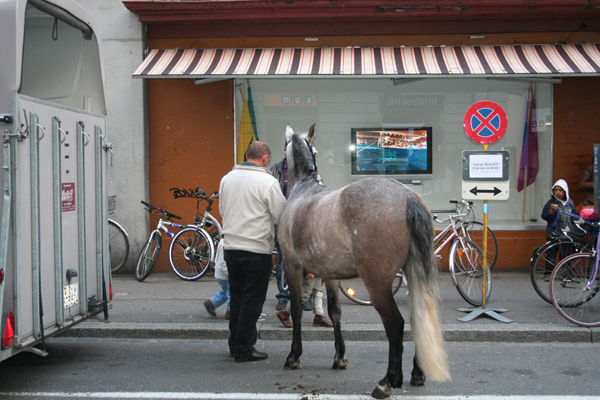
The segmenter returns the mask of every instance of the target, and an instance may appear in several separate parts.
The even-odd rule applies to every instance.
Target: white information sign
[[[469,176],[472,178],[502,178],[503,172],[503,154],[492,154],[488,155],[478,154],[474,154],[469,157],[469,167],[470,171]]]

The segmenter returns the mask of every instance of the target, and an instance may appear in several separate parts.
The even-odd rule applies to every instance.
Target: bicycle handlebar
[[[181,220],[183,218],[181,217],[171,213],[164,209],[157,207],[153,206],[150,204],[142,200],[141,203],[148,207],[148,211],[151,213],[154,210],[160,211],[161,213],[169,219],[173,218]]]
[[[443,220],[439,220],[437,215],[433,213],[433,218],[436,222],[441,223],[445,223],[451,219],[469,216],[473,202],[468,202],[464,200],[459,201],[457,200],[450,200],[449,202],[452,204],[457,204],[457,208],[453,210],[433,210],[430,212],[435,213],[437,212],[442,213],[452,213],[457,211],[460,206],[468,212],[464,213],[449,215],[447,219]]]
[[[472,201],[468,201],[468,202],[464,200],[459,201],[457,200],[450,200],[448,201],[452,204],[464,203],[468,203],[469,206],[472,206],[473,204],[473,202]]]
[[[217,191],[215,191],[212,195],[208,196],[201,188],[197,188],[197,190],[194,196],[204,199],[208,201],[213,198],[219,198],[219,192]]]

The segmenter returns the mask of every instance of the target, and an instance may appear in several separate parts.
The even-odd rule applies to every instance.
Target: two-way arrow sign
[[[495,187],[492,189],[478,189],[477,186],[471,189],[470,188],[470,192],[474,194],[476,196],[480,193],[493,193],[493,196],[495,196],[502,192],[501,190],[496,187]]]

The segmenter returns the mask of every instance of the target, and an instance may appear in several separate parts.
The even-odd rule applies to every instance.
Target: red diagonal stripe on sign
[[[476,129],[474,129],[474,133],[478,135],[480,131],[484,129],[483,128],[487,126],[494,134],[496,134],[500,131],[494,127],[489,123],[494,117],[498,115],[497,111],[493,111],[487,118],[483,117],[478,110],[477,113],[483,120],[481,122],[480,126]]]

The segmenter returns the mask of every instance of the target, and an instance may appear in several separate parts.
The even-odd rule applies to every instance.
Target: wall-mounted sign
[[[75,192],[75,183],[62,183],[62,191],[61,195],[62,203],[62,212],[76,211]]]
[[[292,107],[296,106],[307,107],[317,107],[317,95],[313,94],[264,94],[264,106],[281,106]]]

